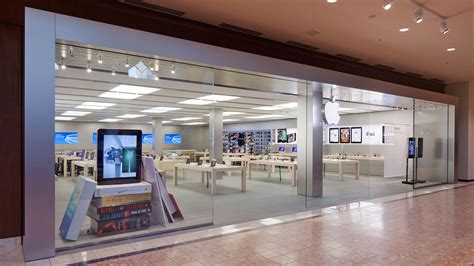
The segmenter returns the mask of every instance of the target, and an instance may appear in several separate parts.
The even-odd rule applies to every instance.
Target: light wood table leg
[[[241,174],[241,191],[244,192],[246,191],[246,175],[245,171],[246,172],[244,167],[242,167]]]
[[[77,176],[74,174],[76,173],[75,169],[76,167],[73,161],[71,161],[71,179],[72,179]]]
[[[201,171],[201,183],[204,183],[205,176],[204,178],[205,175],[205,172],[203,171]]]
[[[342,182],[343,180],[343,171],[342,164],[343,163],[339,162],[339,177]]]
[[[267,167],[267,172],[268,178],[270,178],[273,171],[273,169],[272,169],[274,166],[269,167],[271,166]]]
[[[67,159],[63,159],[63,176],[66,177],[67,177],[67,164],[68,160]]]
[[[251,165],[250,161],[247,165],[247,169],[248,179],[251,179]]]
[[[173,173],[173,182],[176,187],[178,183],[177,177],[178,171],[178,169],[175,165]]]
[[[212,179],[211,186],[211,195],[215,195],[216,193],[216,176],[214,171],[211,171],[211,181]]]
[[[360,175],[360,164],[358,161],[356,164],[356,179],[359,179]]]
[[[291,167],[292,169],[292,177],[293,177],[292,181],[292,185],[295,186],[296,186],[297,180],[297,173],[296,166]]]

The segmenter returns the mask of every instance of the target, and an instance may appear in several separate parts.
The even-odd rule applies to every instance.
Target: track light
[[[66,69],[66,66],[64,62],[64,59],[62,59],[61,62],[61,69],[64,70]]]
[[[423,20],[424,14],[423,14],[424,12],[422,8],[419,8],[415,13],[415,22],[417,23],[421,23]]]
[[[393,5],[394,1],[392,0],[384,0],[383,8],[386,10],[389,10]]]
[[[90,73],[92,72],[91,65],[89,61],[87,67],[87,72]]]
[[[155,70],[154,67],[153,63],[150,63],[150,70],[153,71]]]
[[[129,61],[128,56],[127,56],[125,64],[125,68],[126,66],[127,68],[131,65],[129,65]]]
[[[156,73],[154,79],[156,81],[160,80],[159,79],[158,73]]]
[[[337,0],[327,0],[327,3],[337,3]]]
[[[113,68],[112,69],[111,75],[114,76],[116,75],[115,71],[115,67]]]
[[[103,54],[99,53],[98,58],[98,63],[101,64],[103,63],[102,59],[102,55]]]
[[[175,68],[175,64],[173,64],[171,71],[172,74],[175,74],[176,72]]]
[[[440,32],[443,34],[445,34],[449,32],[449,28],[447,22],[448,21],[443,20],[440,25]]]

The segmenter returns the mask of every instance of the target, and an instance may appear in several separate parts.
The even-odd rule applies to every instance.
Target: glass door
[[[414,180],[414,188],[418,188],[427,186],[448,183],[449,136],[449,110],[448,105],[419,100],[414,100],[413,126],[414,136],[411,140],[414,147],[414,154],[413,158],[414,170],[413,174]]]

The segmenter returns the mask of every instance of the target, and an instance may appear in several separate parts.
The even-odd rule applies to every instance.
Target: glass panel
[[[415,180],[415,188],[438,184],[447,183],[448,179],[448,159],[449,143],[448,110],[448,105],[441,104],[419,100],[415,100],[414,125],[414,129],[416,141],[416,151],[414,160],[415,168],[414,174]]]
[[[173,177],[177,165],[195,161],[197,150],[203,151],[215,144],[207,142],[209,138],[208,115],[214,104],[212,100],[203,105],[197,104],[202,98],[214,94],[214,73],[212,69],[167,58],[77,44],[59,44],[57,46],[56,99],[56,202],[56,249],[61,250],[98,243],[110,242],[179,229],[213,224],[212,196],[200,172],[178,168],[176,182]],[[97,129],[136,129],[142,132],[142,154],[151,158],[151,175],[161,186],[153,188],[154,193],[147,192],[124,195],[97,196],[91,203],[70,210],[70,214],[86,211],[88,216],[71,224],[70,229],[79,231],[78,238],[71,241],[58,233],[68,205],[76,199],[70,195],[84,175],[95,181],[97,174]],[[110,152],[110,162],[117,164],[129,150],[121,153],[114,146],[114,152]],[[126,213],[127,208],[140,211],[134,214]],[[153,169],[157,170],[163,178],[155,177]],[[120,192],[130,184],[119,184]],[[131,226],[128,221],[134,221]]]

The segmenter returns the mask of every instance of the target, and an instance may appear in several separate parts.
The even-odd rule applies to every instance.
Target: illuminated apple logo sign
[[[326,122],[330,125],[336,125],[338,124],[340,120],[339,109],[339,103],[335,102],[335,98],[333,97],[331,101],[326,103],[325,106],[324,111],[325,109],[325,116]]]

